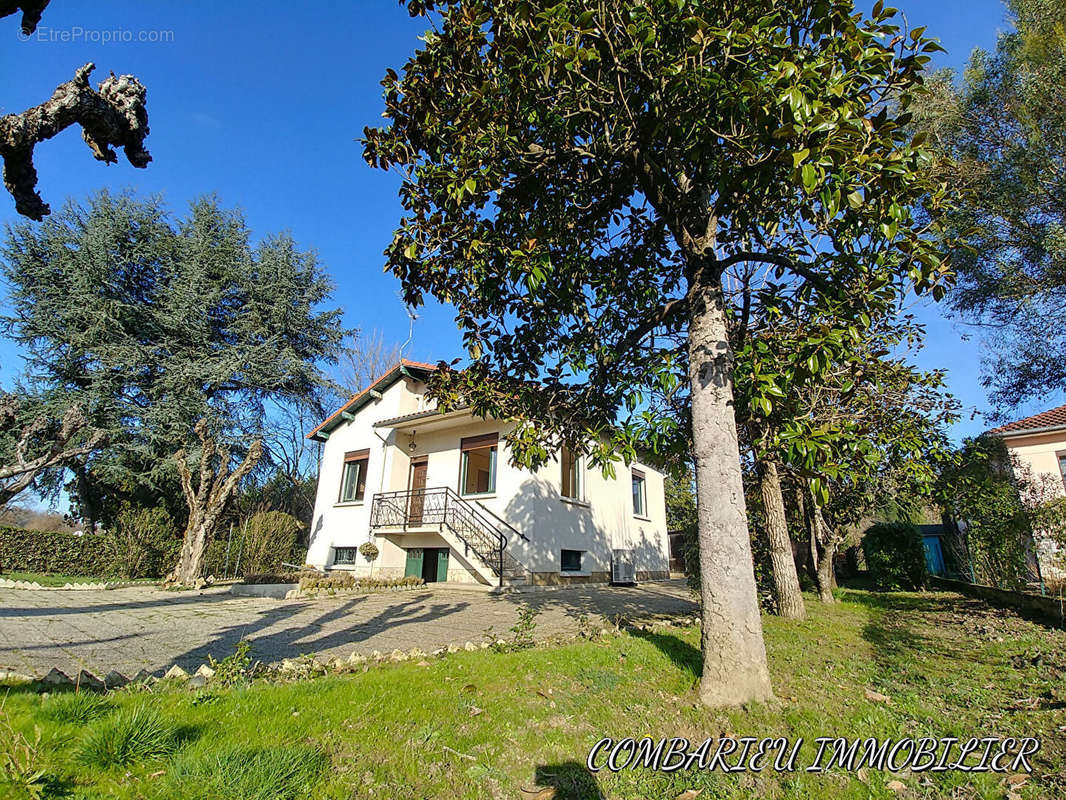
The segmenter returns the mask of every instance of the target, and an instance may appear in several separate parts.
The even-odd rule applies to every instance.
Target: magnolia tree
[[[473,364],[463,370],[440,370],[433,391],[445,409],[466,403],[478,414],[527,419],[508,438],[515,459],[530,466],[550,459],[564,441],[607,469],[615,458],[633,459],[639,446],[663,455],[692,443],[698,498],[704,661],[700,696],[709,705],[737,704],[772,697],[752,569],[733,402],[733,358],[722,276],[734,264],[756,261],[797,282],[805,294],[838,296],[852,311],[879,301],[877,287],[906,274],[923,290],[946,268],[911,212],[921,202],[935,219],[944,192],[928,181],[930,154],[905,129],[928,53],[938,47],[918,32],[903,33],[879,3],[867,18],[848,0],[763,0],[734,4],[674,0],[530,2],[526,0],[409,0],[407,9],[432,21],[423,49],[383,80],[386,124],[365,130],[365,157],[372,166],[400,171],[404,216],[386,253],[388,267],[403,283],[406,301],[417,306],[429,295],[452,304]],[[652,402],[654,391],[685,401],[687,425]]]
[[[757,435],[753,437],[752,452],[763,502],[779,607],[798,591],[781,485],[782,471],[799,490],[814,574],[822,601],[833,602],[833,559],[849,528],[900,491],[910,496],[928,495],[947,450],[943,429],[956,419],[958,402],[944,391],[944,371],[920,371],[907,362],[924,340],[924,328],[910,315],[888,305],[875,315],[860,315],[859,325],[840,325],[837,314],[811,308],[761,321],[738,347],[738,414]]]

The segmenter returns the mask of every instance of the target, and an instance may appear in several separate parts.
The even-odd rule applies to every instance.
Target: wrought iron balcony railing
[[[448,486],[379,493],[374,495],[371,511],[370,526],[372,530],[400,529],[405,530],[433,527],[448,531],[479,557],[499,579],[501,585],[505,576],[512,577],[524,574],[524,567],[506,552],[508,537],[499,530],[500,522],[521,538],[527,538],[496,516],[499,523],[493,522],[479,506],[462,498]]]

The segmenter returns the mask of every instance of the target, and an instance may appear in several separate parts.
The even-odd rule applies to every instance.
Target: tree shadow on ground
[[[355,597],[309,621],[264,634],[260,633],[301,608],[283,607],[264,614],[256,621],[221,629],[210,640],[175,657],[173,663],[192,668],[207,661],[208,655],[218,658],[234,651],[238,642],[246,639],[251,643],[251,656],[268,662],[297,657],[304,654],[319,654],[341,646],[354,646],[385,630],[397,630],[406,625],[439,620],[464,610],[469,606],[468,602],[443,603],[430,601],[433,594],[421,593],[415,597],[389,605],[373,616],[362,620],[353,620],[352,624],[324,634],[320,633],[324,626],[342,619],[351,613],[355,607],[367,601],[367,596]]]
[[[570,761],[556,764],[537,765],[535,773],[536,786],[556,789],[552,800],[601,800],[603,796],[596,778],[584,765],[575,761]]]
[[[501,601],[517,605],[526,605],[541,610],[558,609],[571,619],[595,616],[610,620],[652,621],[658,619],[673,619],[679,616],[699,614],[699,602],[680,581],[648,581],[632,587],[599,584],[577,585],[537,592],[504,594],[498,596]]]
[[[702,654],[699,648],[692,645],[675,635],[670,633],[643,630],[636,628],[625,628],[626,632],[632,636],[646,641],[653,645],[669,658],[674,665],[691,676],[694,681],[701,676],[703,663]]]
[[[972,647],[972,635],[965,627],[987,617],[990,607],[982,601],[951,593],[904,593],[887,592],[849,592],[844,596],[847,601],[865,608],[868,613],[862,629],[862,637],[873,646],[874,659],[877,666],[877,678],[883,681],[919,684],[925,680],[924,662],[931,658],[939,658],[960,663],[998,664],[1001,660],[986,650]]]

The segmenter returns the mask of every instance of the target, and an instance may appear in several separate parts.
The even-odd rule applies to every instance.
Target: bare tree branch
[[[5,17],[21,10],[22,14],[21,29],[23,34],[28,36],[34,32],[44,10],[51,0],[0,0],[0,17]]]
[[[95,66],[91,62],[78,69],[72,80],[58,86],[49,100],[24,112],[0,117],[0,155],[3,159],[4,184],[15,200],[18,213],[38,221],[51,211],[36,190],[37,173],[32,161],[35,145],[51,138],[74,123],[82,126],[84,139],[96,159],[109,163],[118,162],[114,148],[121,146],[129,163],[136,168],[145,168],[152,158],[142,144],[148,133],[145,87],[133,75],[111,76],[103,80],[95,91],[89,84],[89,76]]]
[[[67,410],[55,435],[49,436],[49,429],[53,423],[48,418],[39,418],[22,428],[15,443],[12,463],[0,464],[0,505],[5,504],[30,486],[43,470],[60,465],[78,456],[86,455],[97,449],[106,439],[105,431],[90,430],[88,437],[79,444],[71,444],[72,440],[88,430],[88,421],[81,407],[75,404]],[[18,426],[18,397],[8,394],[0,402],[0,431],[11,432]]]

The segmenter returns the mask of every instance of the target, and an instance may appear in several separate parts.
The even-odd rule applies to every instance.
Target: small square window
[[[358,552],[358,548],[354,547],[334,547],[334,559],[333,563],[337,565],[351,565],[356,564],[356,559]]]
[[[644,473],[638,470],[632,470],[632,482],[633,514],[639,516],[645,516],[647,512],[646,505],[646,482]]]
[[[583,551],[569,550],[561,550],[561,571],[566,572],[580,572],[582,568],[582,561]]]

